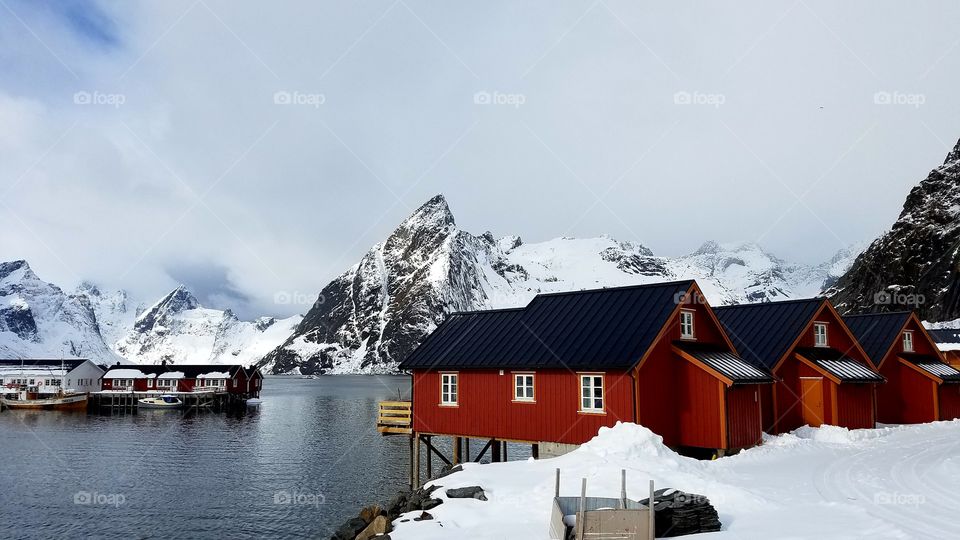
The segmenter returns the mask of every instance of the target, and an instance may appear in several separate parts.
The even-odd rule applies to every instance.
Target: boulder
[[[409,492],[401,492],[391,500],[387,507],[387,513],[391,516],[398,516],[405,511],[404,509],[408,502],[410,494]]]
[[[483,501],[489,500],[485,496],[483,489],[479,486],[470,486],[468,487],[449,489],[445,492],[448,498],[472,498]]]
[[[434,508],[438,506],[444,502],[440,499],[429,499],[424,501],[420,508],[423,510],[429,510]]]
[[[429,513],[425,511],[421,513],[421,515],[413,519],[413,521],[417,521],[432,520],[433,516]]]
[[[358,517],[356,518],[352,518],[343,524],[334,534],[331,540],[354,540],[359,533],[369,525],[362,519]]]
[[[379,515],[358,535],[357,535],[355,540],[370,540],[383,534],[389,533],[392,529],[390,520],[385,515]]]
[[[456,472],[463,471],[462,464],[458,464],[454,466],[444,466],[439,473],[432,480],[436,480],[447,476]]]
[[[383,514],[383,510],[380,506],[376,505],[372,505],[363,508],[360,512],[359,517],[369,524],[377,517]]]

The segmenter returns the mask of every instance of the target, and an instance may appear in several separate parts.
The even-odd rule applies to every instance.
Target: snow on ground
[[[596,438],[569,454],[557,458],[493,464],[465,464],[463,471],[435,481],[443,487],[433,494],[446,501],[430,511],[435,520],[402,523],[395,521],[394,540],[423,540],[457,538],[486,539],[547,539],[556,468],[562,469],[561,495],[580,496],[580,478],[588,478],[588,496],[619,496],[620,469],[627,469],[628,497],[637,500],[645,498],[649,478],[657,484],[707,496],[718,510],[724,530],[697,536],[701,538],[789,539],[920,538],[960,538],[960,421],[850,431],[838,427],[802,428],[788,434],[766,438],[763,445],[717,461],[699,461],[680,456],[663,445],[662,439],[640,425],[624,424],[602,429]],[[489,500],[446,499],[444,489],[482,485]],[[420,514],[412,511],[401,518],[412,518]]]

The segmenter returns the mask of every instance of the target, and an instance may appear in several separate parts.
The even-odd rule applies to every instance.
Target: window
[[[441,376],[441,405],[456,406],[458,403],[458,375],[455,373],[443,373]]]
[[[133,379],[114,379],[113,384],[113,389],[120,389],[129,388],[133,387]]]
[[[514,374],[515,382],[515,401],[533,402],[535,401],[534,386],[534,374]]]
[[[680,330],[682,339],[694,339],[694,312],[687,310],[681,310],[680,315]]]
[[[827,330],[827,323],[814,323],[814,345],[817,347],[828,347]]]
[[[905,331],[903,334],[903,348],[904,352],[914,352],[913,341],[913,331]]]
[[[604,376],[601,374],[588,374],[586,375],[580,375],[581,389],[581,411],[595,413],[604,411],[603,384]]]
[[[173,379],[158,379],[158,386],[162,388],[173,388],[175,385],[175,380]]]

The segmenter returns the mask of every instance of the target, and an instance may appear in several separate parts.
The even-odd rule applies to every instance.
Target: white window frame
[[[590,414],[605,414],[605,377],[604,373],[578,373],[579,383],[579,412]],[[595,384],[598,378],[600,383],[599,390],[599,396]],[[596,399],[600,399],[600,408],[596,406]],[[590,406],[585,406],[585,399]]]
[[[681,339],[693,340],[696,339],[695,334],[695,310],[681,309],[680,314],[680,335]],[[689,316],[689,321],[687,321],[685,316]],[[689,325],[689,331],[685,328]]]
[[[134,384],[133,379],[121,379],[113,379],[112,386],[113,389],[122,389],[133,388]]]
[[[911,353],[915,351],[914,347],[913,332],[908,330],[903,332],[902,343],[904,352],[909,352]]]
[[[535,383],[535,374],[531,372],[513,372],[514,384],[514,402],[535,403]]]
[[[440,372],[440,405],[448,407],[457,407],[459,404],[459,376],[458,372]]]
[[[815,322],[813,326],[814,332],[814,347],[829,347],[828,328],[828,324],[824,322]],[[822,343],[821,340],[821,334],[820,329],[822,329]]]
[[[162,378],[158,379],[157,386],[159,388],[176,388],[176,379]]]

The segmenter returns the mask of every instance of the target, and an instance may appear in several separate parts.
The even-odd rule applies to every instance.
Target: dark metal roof
[[[838,350],[826,347],[819,347],[815,348],[798,348],[796,352],[803,357],[844,382],[855,383],[868,383],[885,382],[884,378],[865,365],[853,359],[846,356]]]
[[[434,369],[455,368],[490,369],[511,368],[628,369],[636,364],[653,342],[677,306],[677,299],[695,283],[691,280],[674,282],[538,295],[525,308],[459,313],[452,314],[416,349],[400,365],[401,369]]]
[[[742,359],[736,353],[713,347],[698,344],[678,342],[674,345],[734,382],[733,384],[775,382],[767,370],[753,366]]]
[[[899,357],[936,377],[938,377],[946,383],[960,383],[960,371],[949,365],[943,362],[939,358],[929,355],[902,353]]]
[[[928,332],[937,344],[960,344],[960,329],[933,329],[928,331]]]
[[[154,365],[126,364],[127,365],[116,364],[109,367],[102,378],[109,378],[110,371],[120,369],[129,369],[138,370],[147,375],[159,375],[170,372],[180,372],[184,373],[184,378],[197,378],[199,375],[214,372],[227,372],[231,378],[235,376],[239,370],[243,370],[243,366],[237,365],[205,364],[192,364],[176,365],[178,364]]]
[[[59,368],[62,365],[70,370],[74,369],[78,366],[86,361],[86,359],[74,359],[0,359],[0,366],[20,366],[21,364],[25,367],[55,367]]]
[[[845,316],[843,319],[871,360],[876,366],[881,363],[885,354],[896,341],[900,339],[900,332],[912,313],[906,310],[905,312],[880,313]]]
[[[752,365],[772,370],[799,336],[805,327],[825,301],[824,297],[809,299],[716,307],[714,311],[741,357]]]

